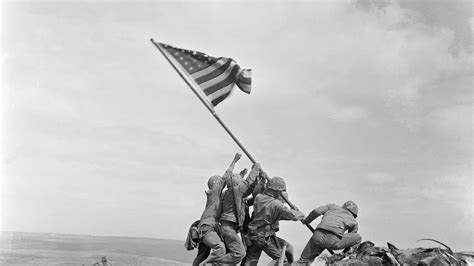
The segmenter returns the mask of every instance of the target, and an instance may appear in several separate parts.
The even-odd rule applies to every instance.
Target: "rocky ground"
[[[36,233],[2,232],[0,235],[0,265],[91,265],[97,262],[101,261],[102,256],[106,256],[107,260],[114,265],[189,265],[195,256],[195,252],[188,252],[184,249],[183,241],[145,238],[113,237],[105,237]]]

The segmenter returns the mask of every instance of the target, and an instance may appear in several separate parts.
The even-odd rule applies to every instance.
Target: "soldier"
[[[229,252],[218,261],[223,264],[239,264],[246,254],[244,244],[239,234],[243,229],[243,224],[245,216],[245,204],[243,200],[245,198],[252,192],[254,184],[260,171],[260,165],[257,163],[253,165],[251,170],[246,179],[243,179],[240,174],[234,174],[226,180],[228,189],[223,193],[223,210],[220,219],[223,238],[228,251]]]
[[[298,210],[293,210],[285,206],[283,197],[287,197],[285,181],[280,177],[273,177],[269,182],[264,192],[255,196],[253,208],[254,208],[252,217],[248,227],[249,234],[247,238],[251,241],[248,244],[247,255],[244,260],[244,265],[257,265],[259,259],[262,251],[275,260],[280,259],[283,250],[283,246],[287,245],[287,251],[285,254],[288,263],[293,263],[292,247],[287,241],[275,236],[278,229],[280,220],[288,220],[297,221],[304,218],[304,214]]]
[[[347,201],[341,207],[335,204],[330,204],[316,208],[302,221],[305,224],[310,224],[313,220],[322,215],[323,216],[315,231],[305,247],[297,263],[299,265],[310,265],[317,256],[326,249],[334,250],[345,249],[343,252],[347,252],[351,247],[361,242],[361,236],[357,233],[358,225],[356,219],[358,215],[358,206],[352,201]],[[348,233],[344,234],[347,229]]]
[[[204,264],[207,262],[212,263],[220,260],[226,254],[226,248],[219,234],[219,229],[218,220],[221,215],[222,209],[222,192],[227,179],[231,178],[235,164],[242,156],[238,153],[237,153],[229,167],[226,171],[223,178],[217,175],[210,177],[208,181],[208,186],[209,190],[205,192],[207,199],[205,210],[203,212],[198,225],[199,234],[201,235],[201,242],[198,249],[198,254],[193,262],[193,266],[200,265],[200,262]]]

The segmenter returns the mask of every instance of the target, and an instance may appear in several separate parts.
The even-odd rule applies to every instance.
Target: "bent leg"
[[[247,248],[246,256],[242,262],[242,265],[249,266],[256,266],[261,255],[262,251],[263,250],[259,247],[253,244]]]
[[[200,243],[198,249],[198,251],[197,255],[192,264],[193,266],[197,266],[202,262],[209,256],[211,249],[203,243]]]
[[[226,264],[239,264],[246,255],[245,248],[239,235],[235,229],[231,226],[226,225],[222,225],[222,231],[225,244],[229,252],[221,258],[219,262]]]
[[[324,236],[319,231],[315,231],[303,250],[298,261],[297,260],[297,265],[309,265],[313,262],[315,258],[321,254],[324,250],[325,248],[320,245]]]
[[[266,238],[266,245],[264,249],[263,250],[268,256],[274,260],[278,260],[281,256],[282,250],[283,245],[279,245],[281,244],[285,244],[285,242],[282,238],[283,242],[280,242],[278,238],[274,235],[273,235]]]
[[[212,250],[209,255],[207,259],[204,261],[207,263],[215,262],[220,260],[220,258],[224,256],[226,252],[225,246],[223,242],[219,236],[215,231],[209,231],[203,236],[202,243],[203,244],[204,244]]]
[[[337,242],[337,248],[335,249],[344,249],[360,243],[361,243],[362,238],[361,237],[358,233],[346,233],[348,234],[344,234],[339,242],[338,244]]]
[[[288,263],[293,263],[294,259],[294,250],[292,245],[287,241],[281,238],[277,237],[277,239],[279,242],[280,247],[283,248],[284,245],[288,246],[286,247],[285,256]]]

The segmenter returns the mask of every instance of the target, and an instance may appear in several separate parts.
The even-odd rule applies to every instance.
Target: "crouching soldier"
[[[263,251],[274,260],[279,260],[282,254],[283,247],[286,246],[285,256],[288,263],[293,263],[293,250],[291,244],[275,235],[278,230],[280,220],[288,220],[297,221],[304,218],[304,214],[298,210],[293,210],[285,206],[283,197],[287,197],[286,192],[286,184],[282,177],[273,177],[269,182],[264,192],[255,196],[253,207],[254,209],[252,217],[248,227],[248,237],[249,241],[247,251],[247,255],[244,260],[243,265],[257,265],[259,259]]]
[[[198,254],[193,262],[193,266],[207,263],[218,262],[226,253],[225,245],[220,236],[219,231],[218,219],[220,218],[222,211],[222,191],[226,184],[226,180],[230,178],[233,173],[234,165],[242,157],[238,152],[229,167],[226,171],[223,177],[218,176],[218,175],[210,177],[208,181],[208,188],[210,189],[205,192],[207,198],[205,210],[203,212],[198,225],[198,230],[201,240],[198,249]]]
[[[323,215],[321,220],[309,241],[305,247],[297,263],[299,265],[310,265],[316,257],[322,253],[326,249],[333,250],[346,249],[342,252],[347,252],[351,247],[361,242],[361,237],[357,232],[358,228],[358,224],[356,220],[358,213],[358,206],[352,201],[347,201],[341,207],[335,204],[330,204],[314,209],[302,222],[309,225],[313,220],[322,215]],[[349,233],[344,233],[347,229]]]

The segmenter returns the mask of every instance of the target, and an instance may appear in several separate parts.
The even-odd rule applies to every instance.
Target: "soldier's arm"
[[[309,224],[310,223],[318,217],[322,215],[332,208],[334,208],[334,204],[330,204],[322,206],[321,206],[312,210],[308,216],[301,221],[305,224]]]
[[[246,179],[239,185],[238,189],[243,195],[243,197],[245,197],[251,194],[253,189],[251,189],[253,184],[255,183],[259,174],[261,168],[259,163],[255,163],[252,167],[252,168]]]
[[[254,188],[252,192],[252,196],[254,197],[259,194],[263,193],[263,192],[265,189],[265,181],[263,180],[259,180],[261,181],[256,181],[258,182]]]
[[[240,160],[241,156],[241,154],[240,153],[236,153],[233,160],[224,174],[223,179],[225,184],[230,179],[233,173],[234,168],[237,161]]]
[[[358,224],[356,221],[350,228],[349,226],[348,233],[357,233],[358,231]]]
[[[282,204],[280,210],[280,220],[288,220],[295,221],[302,220],[305,216],[303,212],[298,210],[291,209],[287,207]]]

